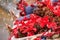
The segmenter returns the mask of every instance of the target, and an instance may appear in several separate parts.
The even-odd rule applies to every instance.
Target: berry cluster
[[[54,34],[57,33],[60,34],[60,7],[58,7],[57,9],[54,9],[55,7],[52,6],[51,5],[47,5],[43,3],[38,2],[39,4],[34,9],[31,6],[30,8],[26,9],[26,11],[25,10],[24,7],[26,7],[27,5],[25,2],[22,2],[22,4],[20,4],[21,2],[18,4],[18,9],[23,11],[21,13],[24,13],[23,15],[21,14],[22,16],[24,16],[24,19],[23,20],[17,20],[15,21],[14,26],[16,28],[12,29],[12,33],[16,38],[27,37],[27,36],[32,36],[37,34],[43,33],[43,31],[45,36],[50,37]],[[26,16],[24,16],[26,13],[27,12],[28,15],[29,13],[33,13],[33,14],[30,14],[30,18],[27,18]],[[33,40],[40,40],[40,38],[38,37],[36,39]],[[33,11],[31,12],[29,11],[30,9],[33,9]],[[49,30],[51,30],[49,34]],[[46,35],[46,32],[48,32]],[[49,9],[50,7],[51,9]],[[28,13],[27,10],[28,10]],[[53,33],[53,32],[55,32]],[[24,5],[23,5],[24,4]],[[29,10],[28,10],[29,9]]]
[[[14,26],[17,28],[14,28],[12,32],[13,32],[14,36],[18,38],[23,37],[30,36],[42,33],[42,32],[46,32],[50,30],[52,31],[51,34],[54,30],[54,33],[56,31],[57,33],[60,33],[58,29],[58,32],[56,30],[57,30],[59,26],[58,26],[56,22],[50,21],[48,16],[41,17],[36,15],[37,14],[31,14],[29,20],[27,17],[27,20],[25,16],[24,19],[22,21],[16,20],[14,24]]]

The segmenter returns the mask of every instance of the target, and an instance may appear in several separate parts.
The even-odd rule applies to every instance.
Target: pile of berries
[[[15,27],[12,32],[15,37],[18,38],[29,36],[31,36],[45,32],[48,32],[50,29],[52,34],[52,32],[60,33],[59,27],[60,27],[60,25],[59,25],[55,22],[54,22],[52,18],[52,22],[49,18],[49,16],[47,16],[41,17],[35,14],[30,14],[30,18],[28,18],[24,17],[24,19],[20,21],[18,20],[15,21],[14,26]]]
[[[49,37],[50,37],[54,34],[57,33],[55,34],[60,34],[60,7],[56,8],[58,9],[53,9],[55,8],[50,5],[51,6],[48,5],[47,7],[47,5],[43,3],[39,3],[39,5],[37,5],[34,9],[31,7],[29,8],[34,10],[30,12],[29,10],[27,13],[27,14],[31,14],[30,15],[30,17],[28,18],[25,16],[24,16],[26,14],[24,7],[28,6],[27,5],[25,2],[24,6],[22,1],[22,4],[17,5],[20,6],[18,8],[20,11],[21,9],[23,13],[24,11],[24,15],[21,14],[21,15],[25,17],[22,19],[24,20],[16,20],[14,23],[14,27],[16,27],[12,29],[12,34],[17,38],[25,37],[30,36],[31,36],[45,32],[44,33],[44,37],[42,37],[46,39],[45,36]],[[33,40],[40,40],[40,38],[38,37],[35,39]],[[50,31],[48,30],[51,30],[49,34],[48,32],[47,34],[45,33]],[[34,13],[32,14],[29,13]],[[50,7],[51,9],[49,9]],[[20,1],[20,3],[21,3],[21,2]],[[51,8],[51,7],[52,7],[53,8]],[[27,10],[27,9],[26,8],[26,10]],[[54,32],[54,33],[53,34],[53,32]],[[45,34],[46,34],[47,35],[45,35]]]

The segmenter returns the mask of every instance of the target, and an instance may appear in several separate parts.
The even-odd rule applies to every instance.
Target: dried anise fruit
[[[38,30],[34,33],[36,34],[41,30],[40,26],[37,22],[36,24],[35,22],[34,27]]]
[[[18,29],[18,32],[19,38],[24,37],[26,36],[20,32],[20,29]]]
[[[55,16],[54,18],[54,22],[56,22],[59,27],[60,25],[60,17],[59,16]]]

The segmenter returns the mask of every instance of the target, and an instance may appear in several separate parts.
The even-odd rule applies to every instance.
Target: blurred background
[[[0,40],[8,40],[9,34],[5,24],[6,23],[10,25],[11,25],[12,28],[12,24],[13,20],[9,12],[11,10],[13,10],[15,15],[18,17],[17,15],[20,15],[18,14],[19,12],[20,11],[15,8],[17,7],[16,4],[19,0],[15,1],[17,0],[0,0]]]
[[[11,22],[10,18],[11,18],[8,12],[5,11],[7,10],[4,10],[1,6],[0,8],[0,40],[7,40],[8,36],[9,35],[7,30],[5,24],[6,23],[10,24],[10,20]]]

